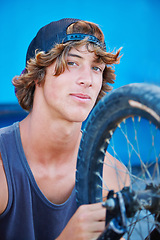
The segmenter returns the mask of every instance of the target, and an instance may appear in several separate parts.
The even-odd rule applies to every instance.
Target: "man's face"
[[[106,65],[102,62],[97,62],[95,54],[87,51],[86,46],[82,46],[76,49],[72,48],[70,51],[67,58],[67,66],[68,66],[62,74],[58,76],[54,76],[55,66],[55,62],[46,69],[46,74],[45,81],[44,85],[40,87],[42,94],[42,101],[41,105],[45,108],[52,117],[62,118],[69,121],[81,122],[85,120],[93,107],[95,103],[102,86],[103,72]]]

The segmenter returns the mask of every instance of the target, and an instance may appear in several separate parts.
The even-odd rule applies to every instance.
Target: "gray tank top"
[[[43,194],[40,190],[36,182],[26,159],[23,149],[21,141],[18,121],[11,126],[4,128],[0,130],[0,150],[6,175],[8,186],[9,195],[9,199],[8,204],[6,209],[0,216],[0,239],[7,240],[52,240],[58,237],[66,225],[69,220],[77,209],[76,202],[75,190],[74,188],[71,195],[66,202],[60,205],[56,205],[49,201]]]

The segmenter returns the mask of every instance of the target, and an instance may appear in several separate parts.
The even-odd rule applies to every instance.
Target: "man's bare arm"
[[[7,207],[8,199],[8,187],[5,173],[2,160],[1,153],[0,155],[0,214],[2,214],[6,208]]]

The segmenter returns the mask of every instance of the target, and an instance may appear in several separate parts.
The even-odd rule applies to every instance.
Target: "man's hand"
[[[57,239],[58,240],[69,240],[67,239],[74,240],[96,240],[103,231],[104,231],[105,227],[105,219],[106,209],[102,207],[102,203],[95,203],[97,204],[84,205],[80,206],[73,216],[70,220],[65,228]]]

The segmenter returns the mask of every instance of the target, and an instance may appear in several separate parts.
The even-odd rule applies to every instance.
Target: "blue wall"
[[[0,65],[1,83],[0,104],[17,102],[11,82],[14,75],[19,75],[24,68],[25,64],[25,56],[28,45],[40,27],[54,20],[66,17],[73,17],[91,21],[98,23],[102,30],[104,31],[108,50],[111,51],[122,46],[123,57],[120,65],[116,67],[117,80],[115,86],[115,88],[131,82],[141,82],[145,81],[150,82],[160,82],[160,62],[159,58],[160,54],[160,32],[159,28],[160,20],[160,0],[136,0],[132,1],[118,0],[107,1],[107,0],[96,1],[92,0],[72,1],[61,0],[61,1],[48,0],[44,1],[40,0],[38,1],[30,0],[26,1],[16,0],[1,0],[0,5],[0,42],[1,50]]]

